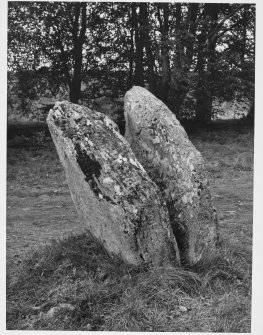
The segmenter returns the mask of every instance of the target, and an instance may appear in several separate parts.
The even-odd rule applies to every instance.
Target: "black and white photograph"
[[[256,63],[261,61],[256,54],[256,40],[262,32],[256,30],[256,22],[261,20],[256,2],[165,1],[153,2],[77,1],[6,1],[6,52],[4,56],[6,80],[4,135],[6,158],[4,240],[5,268],[5,322],[3,326],[6,331],[49,331],[215,333],[263,334],[263,329],[257,331],[252,312],[258,310],[256,287],[260,258],[255,248],[260,242],[259,231],[255,229],[255,158],[255,136],[258,110],[255,97],[258,93]]]

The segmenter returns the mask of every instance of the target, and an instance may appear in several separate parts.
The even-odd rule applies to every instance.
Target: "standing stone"
[[[143,166],[153,181],[159,186],[167,205],[171,224],[178,246],[182,263],[193,264],[199,260],[205,250],[212,250],[215,246],[217,233],[215,217],[207,175],[202,157],[190,141],[185,131],[169,108],[144,88],[135,86],[125,94],[124,112],[126,123],[125,136],[137,158]]]
[[[180,264],[178,248],[169,221],[167,210],[161,199],[159,190],[155,183],[151,181],[144,169],[135,157],[128,143],[117,130],[117,125],[106,116],[87,107],[81,106],[63,101],[65,102],[57,102],[48,115],[47,122],[60,159],[64,167],[72,198],[80,216],[90,231],[104,246],[110,254],[120,257],[128,263],[136,265],[147,263],[154,265],[167,265],[172,266]]]

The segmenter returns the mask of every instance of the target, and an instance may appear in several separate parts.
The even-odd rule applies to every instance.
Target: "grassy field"
[[[85,226],[79,221],[71,199],[62,168],[52,142],[40,134],[29,140],[22,137],[16,137],[9,141],[7,167],[7,329],[26,330],[100,330],[115,331],[232,332],[250,332],[251,315],[252,217],[253,197],[253,129],[244,127],[239,129],[202,131],[193,133],[190,138],[203,155],[211,178],[211,186],[215,206],[218,210],[220,229],[220,243],[217,253],[206,255],[195,267],[182,269],[138,268],[127,266],[117,259],[111,259],[101,245],[93,239],[85,230]]]

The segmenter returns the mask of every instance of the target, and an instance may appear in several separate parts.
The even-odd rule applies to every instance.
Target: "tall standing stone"
[[[207,175],[202,157],[190,141],[185,131],[169,108],[144,88],[135,86],[125,94],[124,112],[126,123],[125,136],[137,158],[143,166],[151,178],[159,187],[166,202],[169,213],[171,225],[178,244],[182,263],[194,264],[200,259],[204,251],[214,249],[217,236],[216,222]]]
[[[169,223],[168,213],[161,199],[159,190],[155,183],[151,180],[133,153],[128,143],[119,133],[115,123],[106,116],[83,106],[76,105],[68,102],[57,102],[49,114],[47,120],[50,131],[61,161],[63,165],[73,201],[80,216],[92,234],[102,243],[109,253],[118,256],[128,263],[136,265],[147,263],[155,265],[167,265],[172,266],[180,264],[179,254],[176,242]]]

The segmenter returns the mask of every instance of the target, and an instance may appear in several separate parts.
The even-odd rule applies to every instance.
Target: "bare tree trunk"
[[[182,36],[177,36],[176,52],[175,55],[174,67],[171,80],[172,81],[173,97],[173,111],[179,118],[181,114],[182,105],[185,99],[187,93],[189,89],[189,84],[188,79],[189,73],[192,63],[194,51],[194,45],[196,36],[197,24],[197,20],[199,8],[199,3],[188,3],[188,8],[185,25],[187,33],[187,37],[182,39]],[[180,31],[182,24],[182,11],[181,4],[176,4],[176,31]],[[183,68],[182,66],[181,57],[184,61]]]
[[[176,3],[175,8],[176,8],[175,17],[176,18],[175,27],[176,40],[175,51],[174,64],[176,69],[180,70],[182,66],[182,62],[181,62],[183,50],[184,45],[182,45],[181,27],[182,21],[182,4],[180,3]]]
[[[246,120],[249,125],[253,125],[254,124],[255,112],[255,108],[254,99],[252,103],[252,104],[249,109],[248,113],[246,117]]]
[[[141,17],[141,10],[139,14],[139,19],[136,12],[136,3],[132,3],[132,16],[134,21],[135,33],[135,44],[136,48],[135,55],[135,70],[134,81],[134,85],[142,86],[143,88],[144,84],[144,78],[143,57],[143,40],[142,36]]]
[[[215,57],[215,51],[216,43],[217,39],[212,36],[207,41],[207,32],[209,29],[213,31],[218,24],[219,6],[218,4],[212,4],[206,3],[204,6],[204,10],[203,14],[204,22],[201,33],[198,40],[199,47],[198,58],[196,68],[199,77],[195,93],[196,103],[195,109],[196,111],[196,121],[199,123],[206,124],[211,122],[212,114],[213,91],[211,87],[210,82],[214,75]]]
[[[197,24],[197,20],[199,8],[199,4],[197,3],[190,3],[188,8],[187,19],[187,27],[188,35],[186,43],[186,55],[187,67],[187,71],[189,71],[192,64],[192,62],[194,51],[194,44],[196,36]]]
[[[129,12],[129,16],[131,27],[130,33],[131,33],[130,41],[130,45],[129,64],[129,72],[128,87],[132,87],[133,78],[133,74],[134,56],[134,34],[135,24],[134,19],[132,6],[134,6],[134,4],[132,2]]]
[[[74,56],[74,71],[69,93],[70,97],[70,101],[74,103],[78,103],[80,97],[81,87],[82,75],[81,77],[82,69],[82,63],[83,57],[82,53],[83,45],[85,40],[86,26],[87,13],[86,12],[86,3],[75,3],[75,19],[73,29],[73,36],[74,50],[73,48]],[[81,27],[79,31],[79,19],[81,13]],[[78,35],[79,32],[79,37]]]
[[[168,44],[169,22],[169,4],[167,3],[158,3],[157,13],[159,22],[160,23],[161,37],[161,59],[162,75],[161,84],[162,98],[163,102],[167,104],[168,102],[169,93],[170,89],[170,79],[171,75],[170,70],[169,47]],[[160,13],[160,9],[164,10],[163,11],[163,21]]]
[[[154,66],[155,62],[152,50],[150,35],[150,31],[148,13],[148,5],[145,1],[144,3],[140,3],[140,7],[142,31],[142,36],[146,53],[147,63],[147,81],[149,85],[149,90],[154,94],[157,88],[156,83],[156,78],[154,72]]]
[[[243,68],[245,61],[246,50],[247,34],[248,14],[247,16],[247,14],[248,6],[250,5],[245,5],[243,9],[243,23],[242,42],[241,59],[241,67]]]

